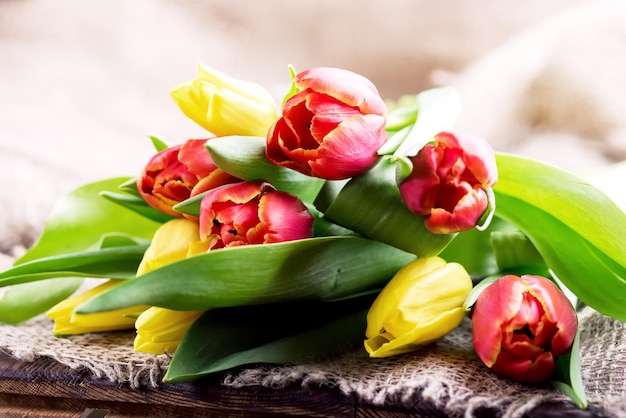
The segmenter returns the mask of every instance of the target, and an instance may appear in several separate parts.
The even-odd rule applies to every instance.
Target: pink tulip
[[[208,244],[208,250],[239,245],[272,243],[309,238],[313,236],[313,217],[306,207],[298,198],[283,191],[277,191],[270,183],[259,181],[253,182],[242,182],[221,187],[209,191],[202,200],[200,211],[200,239]]]
[[[473,344],[476,352],[483,362],[495,372],[520,382],[537,382],[545,380],[551,375],[555,367],[555,357],[569,353],[577,330],[577,319],[575,311],[569,301],[553,282],[541,276],[526,275],[522,276],[507,275],[497,280],[486,288],[479,296],[474,306],[472,317]]]
[[[223,171],[216,166],[205,146],[207,139],[191,139],[182,144],[168,148],[156,154],[151,158],[138,179],[137,186],[140,193],[146,202],[151,206],[165,213],[175,216],[182,216],[173,210],[173,206],[193,196],[216,187],[226,184],[236,182],[241,180]]]
[[[494,151],[484,139],[465,135],[459,135],[447,132],[441,132],[435,136],[434,144],[428,144],[422,148],[416,156],[411,158],[413,165],[412,173],[399,186],[402,198],[409,209],[415,213],[425,216],[425,225],[431,232],[444,234],[465,231],[475,227],[487,209],[489,200],[486,190],[497,182],[497,170]]]
[[[366,172],[377,160],[377,149],[387,141],[385,129],[387,108],[374,85],[365,77],[346,70],[333,68],[314,68],[300,73],[295,77],[294,84],[300,91],[287,100],[282,110],[282,116],[268,132],[266,152],[268,160],[277,165],[287,167],[308,175],[328,179],[344,179]]]

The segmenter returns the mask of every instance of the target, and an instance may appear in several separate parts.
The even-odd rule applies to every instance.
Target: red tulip
[[[156,154],[151,158],[138,179],[137,186],[140,193],[146,202],[151,206],[165,213],[176,216],[182,216],[173,210],[173,206],[193,196],[216,187],[229,183],[241,181],[216,166],[205,146],[207,139],[190,139],[184,143],[164,150]]]
[[[387,139],[385,129],[387,108],[374,85],[366,78],[350,71],[333,68],[314,68],[297,74],[293,82],[300,91],[286,101],[282,110],[282,116],[268,132],[266,152],[268,160],[277,165],[287,167],[308,175],[328,179],[345,179],[367,171],[377,160],[377,150]]]
[[[415,213],[425,216],[425,225],[431,232],[444,234],[465,231],[475,227],[488,207],[489,199],[486,191],[497,181],[497,170],[494,151],[484,139],[470,136],[441,132],[435,136],[434,144],[428,144],[421,149],[417,155],[411,158],[413,165],[412,173],[400,184],[400,192],[403,200],[409,209]]]
[[[273,243],[308,238],[313,236],[313,217],[304,204],[296,197],[285,192],[276,190],[272,185],[266,182],[258,181],[254,182],[242,182],[221,187],[209,191],[202,200],[200,211],[200,239],[208,244],[208,250],[239,245]]]
[[[577,319],[575,311],[566,297],[552,281],[540,276],[527,275],[521,276],[507,275],[497,280],[486,288],[479,296],[474,306],[472,317],[473,344],[476,352],[483,362],[495,372],[521,382],[537,382],[545,380],[551,375],[555,367],[555,357],[566,354],[570,351],[577,329]]]

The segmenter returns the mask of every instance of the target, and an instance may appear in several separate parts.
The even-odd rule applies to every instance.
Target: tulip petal
[[[155,233],[151,243],[145,253],[137,271],[137,276],[141,275],[170,263],[181,260],[186,258],[191,244],[200,240],[198,224],[191,220],[183,218],[177,218],[163,224]]]
[[[376,151],[387,139],[384,129],[385,123],[384,117],[376,115],[357,115],[345,120],[334,130],[328,134],[319,148],[315,159],[310,162],[311,170],[316,176],[328,179],[341,179],[351,177],[365,170],[374,164],[378,158]]]
[[[502,342],[502,327],[514,317],[522,302],[524,288],[523,284],[519,283],[516,276],[504,276],[487,287],[480,295],[475,303],[472,315],[472,328],[475,352],[489,368],[495,363],[501,350]],[[516,287],[519,291],[510,291]]]
[[[422,323],[418,325],[409,332],[399,337],[392,339],[387,339],[383,334],[370,338],[365,341],[365,348],[371,358],[383,358],[411,352],[441,338],[457,327],[462,321],[465,316],[464,310],[460,307],[441,314],[437,317],[428,322]]]
[[[435,137],[435,142],[440,143],[451,149],[463,149],[464,159],[467,164],[467,168],[484,188],[488,188],[494,185],[498,179],[498,172],[496,163],[494,150],[486,140],[482,138],[465,134],[453,134],[449,132],[440,132]]]
[[[549,351],[542,354],[533,361],[529,359],[517,357],[507,352],[502,351],[495,364],[491,367],[493,371],[519,382],[542,382],[549,378],[555,367],[553,355]]]
[[[271,243],[307,238],[313,236],[313,226],[314,218],[303,203],[295,197],[283,192],[275,192],[263,195],[260,200],[259,205],[258,212],[261,223],[267,226],[267,230],[263,238],[262,242]]]
[[[399,186],[402,198],[410,210],[426,217],[425,222],[428,229],[434,233],[448,234],[470,230],[475,227],[486,228],[492,215],[486,214],[490,201],[488,194],[490,188],[497,179],[497,171],[494,152],[485,140],[465,135],[458,135],[446,132],[435,135],[435,145],[427,144],[412,158],[413,168],[407,178],[401,181]]]
[[[267,90],[258,84],[234,78],[221,73],[211,68],[200,64],[197,72],[199,76],[195,80],[179,85],[170,92],[172,98],[183,112],[187,116],[204,128],[218,136],[239,135],[264,135],[277,117],[273,98]]]
[[[371,357],[386,357],[412,351],[421,346],[440,338],[458,326],[466,315],[462,305],[472,288],[472,283],[469,275],[461,265],[456,263],[447,263],[439,257],[427,257],[417,259],[400,269],[378,295],[367,315],[367,322],[365,347]]]
[[[296,76],[295,80],[296,86],[302,90],[309,89],[335,97],[351,106],[357,107],[362,113],[371,114],[386,115],[387,109],[376,88],[371,81],[360,75],[350,71],[341,69],[325,67],[316,67],[300,73]]]

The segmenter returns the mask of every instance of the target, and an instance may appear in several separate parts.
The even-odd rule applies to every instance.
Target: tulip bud
[[[412,172],[399,186],[402,199],[410,210],[425,217],[425,225],[432,233],[448,234],[468,230],[477,226],[485,214],[490,204],[489,189],[497,182],[497,170],[494,151],[484,139],[470,136],[441,132],[435,136],[434,144],[426,144],[415,157],[409,157],[413,165]]]
[[[476,352],[483,362],[495,372],[521,382],[539,382],[547,379],[555,369],[555,357],[569,353],[577,331],[577,319],[575,311],[567,298],[552,281],[540,276],[528,275],[521,276],[507,275],[497,280],[485,288],[475,302],[472,315],[473,344]]]
[[[271,243],[309,238],[313,236],[313,217],[304,204],[296,197],[285,192],[276,190],[272,185],[266,182],[256,181],[254,182],[244,182],[228,185],[209,191],[202,199],[199,218],[201,240],[209,245],[209,249],[213,249],[241,245]]]
[[[462,305],[473,286],[470,276],[459,263],[449,263],[438,257],[428,257],[417,259],[400,269],[379,294],[368,312],[365,347],[371,357],[387,357],[413,351],[442,337],[457,327],[466,315]]]
[[[184,336],[195,320],[202,315],[205,311],[179,311],[156,307],[150,307],[137,318],[135,325],[137,332],[134,342],[134,350],[138,352],[143,352],[155,354],[161,354],[165,352],[173,354]]]
[[[185,218],[176,218],[165,223],[158,228],[154,235],[150,245],[145,252],[137,272],[137,277],[150,271],[168,264],[184,259],[189,256],[195,246],[200,240],[198,223]]]
[[[184,335],[195,319],[205,311],[176,311],[158,307],[151,307],[142,312],[133,324],[137,331],[134,343],[135,351],[159,354],[166,352],[173,353]],[[199,236],[199,227],[197,222],[184,218],[178,218],[169,221],[160,226],[155,233],[149,247],[146,251],[137,272],[137,276],[144,274],[171,263],[182,260],[199,252],[197,248],[202,245]]]
[[[364,172],[374,165],[378,159],[377,151],[387,140],[385,129],[387,108],[375,87],[369,80],[362,76],[349,71],[335,68],[314,68],[295,75],[294,84],[299,91],[285,102],[282,111],[282,116],[273,126],[267,136],[266,154],[269,161],[277,165],[287,167],[311,176],[335,180],[348,178]]]
[[[242,135],[249,136],[266,136],[268,130],[277,118],[274,100],[270,93],[260,85],[250,82],[230,77],[204,65],[199,65],[196,79],[182,84],[171,91],[170,95],[183,112],[188,117],[210,132],[218,136]]]
[[[149,161],[137,181],[138,190],[146,202],[151,206],[165,213],[175,216],[183,216],[171,208],[177,204],[191,197],[215,187],[241,180],[225,172],[216,166],[205,146],[207,139],[196,140],[191,138],[184,143],[164,150],[154,155]]]
[[[133,328],[135,323],[135,315],[149,307],[143,306],[130,307],[107,312],[84,314],[78,314],[74,312],[77,307],[98,295],[120,284],[124,280],[110,280],[102,284],[92,288],[82,293],[77,294],[62,301],[50,309],[45,316],[54,320],[54,326],[53,331],[54,335],[73,335],[86,333],[112,331]]]

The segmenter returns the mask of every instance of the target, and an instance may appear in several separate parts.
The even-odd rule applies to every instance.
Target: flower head
[[[153,237],[150,245],[145,252],[137,271],[137,277],[148,272],[163,266],[186,258],[194,253],[193,247],[200,241],[198,222],[184,218],[176,218],[163,224],[158,228]]]
[[[458,326],[466,315],[462,306],[472,287],[471,277],[459,263],[449,263],[438,257],[419,258],[400,269],[387,285],[383,289],[372,305],[367,315],[367,323],[365,347],[371,357],[387,357],[413,351],[419,347],[439,339]]]
[[[75,313],[76,308],[85,302],[100,294],[105,292],[122,283],[124,280],[109,280],[86,291],[70,297],[62,301],[50,309],[45,316],[54,320],[53,334],[58,335],[73,335],[87,333],[111,331],[126,329],[130,329],[134,327],[136,314],[148,308],[148,306],[138,306],[125,308],[118,310],[106,312],[83,314]]]
[[[285,102],[282,112],[282,116],[273,126],[267,136],[266,155],[272,163],[290,168],[305,174],[326,179],[345,179],[366,171],[377,161],[377,150],[387,139],[385,129],[387,108],[375,87],[369,80],[362,76],[349,71],[335,68],[314,68],[295,75],[294,84],[300,90]]]
[[[169,93],[185,115],[210,132],[218,136],[240,135],[257,136],[265,136],[268,130],[277,117],[275,105],[273,98],[267,90],[258,84],[230,77],[204,65],[198,65],[197,79],[181,84]]]
[[[555,357],[566,354],[570,351],[577,329],[577,319],[575,311],[566,297],[553,282],[541,276],[527,275],[521,276],[507,275],[497,280],[486,288],[479,296],[474,306],[472,321],[473,344],[476,352],[483,362],[495,372],[520,382],[538,382],[547,379],[552,373],[555,367]]]
[[[151,206],[165,213],[175,216],[182,216],[171,208],[177,204],[189,198],[212,188],[240,180],[218,168],[212,160],[208,151],[205,147],[207,139],[190,139],[184,143],[164,150],[154,155],[145,167],[137,181],[138,190],[146,202]]]
[[[433,232],[445,234],[459,232],[475,228],[489,206],[489,197],[486,191],[497,182],[497,170],[494,151],[484,139],[476,137],[443,132],[435,136],[434,144],[426,144],[411,160],[413,164],[412,172],[399,186],[402,199],[410,210],[425,217],[425,226]]]
[[[205,311],[179,311],[158,307],[150,307],[139,315],[135,323],[137,334],[134,341],[134,350],[138,352],[145,352],[153,354],[161,354],[165,352],[173,354],[184,336],[195,320],[202,315]]]
[[[225,186],[212,190],[202,199],[200,211],[200,238],[212,249],[241,245],[271,243],[308,238],[312,236],[314,218],[303,203],[296,197],[285,192],[276,190],[270,183],[259,181],[253,182],[243,182]]]

